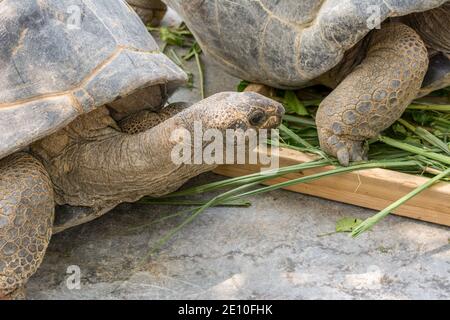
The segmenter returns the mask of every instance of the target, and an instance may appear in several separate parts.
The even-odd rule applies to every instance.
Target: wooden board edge
[[[288,190],[376,210],[382,210],[394,201],[400,198],[418,186],[426,182],[428,178],[408,174],[384,169],[371,169],[324,178],[310,183],[296,185],[286,188]],[[411,218],[443,225],[450,226],[450,183],[440,183],[433,186],[394,211],[394,214]],[[280,148],[280,166],[282,167],[313,160],[315,156],[293,150]],[[218,167],[215,172],[224,176],[233,177],[254,173],[259,171],[261,167],[257,165],[227,165]],[[306,171],[302,173],[288,175],[289,179],[329,170],[332,167],[325,167]],[[267,182],[268,185],[288,180],[286,178],[279,178]]]

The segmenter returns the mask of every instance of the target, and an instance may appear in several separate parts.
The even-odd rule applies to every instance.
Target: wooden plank
[[[426,178],[383,169],[371,169],[325,178],[305,184],[300,184],[285,188],[288,190],[377,210],[381,210],[422,184],[426,182]],[[424,221],[450,226],[450,183],[439,183],[430,188],[397,209],[394,214]],[[226,165],[218,168],[215,172],[229,177],[241,176],[261,171],[261,165]],[[280,149],[280,167],[288,166],[313,160],[314,156],[288,149]],[[308,170],[269,181],[265,184],[269,185],[329,170],[333,167],[320,168]]]

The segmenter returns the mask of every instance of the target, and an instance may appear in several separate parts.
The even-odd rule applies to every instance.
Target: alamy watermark
[[[71,265],[67,267],[66,273],[68,276],[66,279],[66,287],[70,290],[80,290],[81,288],[81,269],[79,266],[75,265]]]
[[[66,14],[67,12],[68,16],[68,17],[66,21],[67,28],[71,30],[80,30],[81,28],[82,15],[82,11],[80,7],[76,5],[72,5],[67,8]]]
[[[195,121],[193,127],[193,132],[183,128],[177,129],[173,131],[170,138],[171,142],[175,144],[171,152],[171,159],[174,164],[179,165],[200,165],[204,164],[209,165],[240,164],[260,164],[262,168],[262,172],[279,168],[279,132],[275,129],[270,130],[266,129],[253,130],[229,129],[223,131],[216,129],[204,129],[201,121]]]

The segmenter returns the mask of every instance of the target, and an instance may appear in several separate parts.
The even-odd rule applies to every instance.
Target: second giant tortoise
[[[351,161],[365,158],[364,140],[375,136],[397,120],[412,100],[429,92],[450,85],[450,3],[446,0],[229,0],[164,0],[181,15],[198,40],[203,50],[233,75],[252,82],[261,83],[280,88],[298,89],[313,84],[324,84],[335,89],[321,104],[316,119],[322,148],[339,159],[345,166]]]
[[[283,111],[282,105],[256,94],[220,93],[185,109],[176,104],[163,108],[169,94],[188,79],[186,74],[160,52],[155,42],[133,10],[122,0],[2,0],[0,4],[0,143],[0,298],[11,298],[23,296],[23,287],[41,263],[52,234],[99,217],[122,202],[133,202],[146,195],[160,196],[174,191],[190,178],[215,167],[214,163],[209,164],[172,161],[171,153],[178,142],[171,134],[179,129],[193,134],[195,123],[222,133],[229,128],[258,129],[271,128],[279,124]]]

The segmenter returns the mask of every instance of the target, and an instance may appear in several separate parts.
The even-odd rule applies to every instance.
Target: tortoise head
[[[204,129],[216,129],[222,131],[229,129],[237,130],[238,129],[245,131],[252,129],[257,131],[261,129],[272,129],[278,127],[284,114],[284,108],[280,103],[256,93],[246,92],[247,93],[223,92],[214,95],[197,103],[193,108],[198,109],[193,113],[189,113],[189,115],[195,114],[195,119],[188,117],[186,123],[201,122]]]

